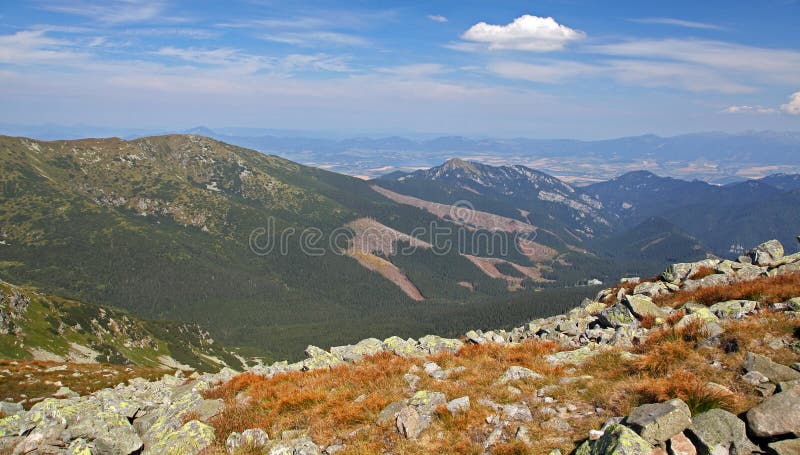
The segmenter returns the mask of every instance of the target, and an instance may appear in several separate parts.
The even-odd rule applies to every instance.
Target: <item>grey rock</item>
[[[438,380],[442,380],[446,379],[446,374],[439,365],[434,362],[426,362],[423,366],[423,371],[429,376],[433,378]]]
[[[635,295],[641,295],[651,297],[655,297],[669,292],[669,290],[666,285],[666,284],[660,281],[655,282],[643,282],[639,284],[634,288],[633,293]]]
[[[416,439],[419,434],[424,430],[423,422],[416,408],[409,406],[404,406],[398,414],[396,420],[396,426],[401,435],[408,439]]]
[[[734,415],[721,409],[713,409],[694,416],[692,424],[687,430],[687,434],[694,444],[699,455],[716,455],[722,453],[749,454],[759,449],[747,438],[745,423]]]
[[[499,381],[501,383],[505,383],[513,381],[524,380],[536,380],[544,377],[540,374],[535,372],[527,368],[515,365],[508,368],[500,378]]]
[[[646,440],[652,444],[662,443],[685,430],[692,423],[691,412],[687,404],[678,398],[661,403],[647,404],[635,408],[626,419],[626,424],[637,432]]]
[[[774,362],[767,357],[757,354],[751,352],[747,352],[745,358],[744,367],[747,372],[756,371],[761,373],[774,383],[793,380],[800,379],[800,372],[781,364]]]
[[[503,405],[502,410],[505,417],[511,420],[523,421],[524,422],[529,422],[533,420],[532,414],[528,406],[523,403],[515,403],[513,404]]]
[[[389,404],[382,410],[380,412],[377,419],[377,423],[380,425],[390,422],[394,422],[397,416],[402,409],[407,406],[407,401],[397,401]]]
[[[470,410],[470,400],[468,396],[457,398],[448,402],[446,406],[449,412],[453,415],[464,413]]]
[[[800,438],[800,389],[794,388],[771,396],[747,412],[747,419],[748,427],[754,435],[764,438],[791,435]]]
[[[344,361],[335,355],[313,345],[310,345],[306,348],[305,353],[308,358],[302,362],[304,370],[329,369],[339,365],[344,364]]]
[[[683,433],[679,433],[668,440],[667,445],[670,455],[697,455],[697,450],[689,438]]]
[[[714,304],[709,307],[709,310],[718,317],[724,319],[739,319],[755,311],[759,302],[747,300],[731,300],[729,301],[719,302]]]
[[[149,447],[145,447],[144,455],[167,455],[177,453],[189,455],[194,455],[199,453],[214,444],[214,429],[208,425],[195,420],[186,423],[177,430],[170,433],[162,438],[158,439],[156,443]]]
[[[617,304],[608,308],[607,308],[599,313],[598,318],[599,321],[602,326],[616,328],[630,325],[636,322],[635,317],[627,306],[622,304]]]
[[[556,431],[561,433],[565,433],[571,431],[572,427],[566,420],[560,417],[553,417],[541,423],[540,426],[544,429]]]
[[[463,342],[457,339],[450,339],[444,338],[434,335],[428,335],[419,339],[419,346],[424,350],[431,354],[434,354],[440,352],[450,352],[454,353],[463,346]]]
[[[631,429],[619,424],[611,424],[605,428],[602,436],[596,440],[588,440],[575,451],[575,455],[651,455],[655,448]]]
[[[333,355],[347,362],[353,362],[361,360],[363,357],[380,353],[386,349],[386,345],[380,340],[372,338],[359,341],[356,345],[352,345],[333,347],[330,350]]]
[[[774,239],[763,243],[748,252],[748,254],[751,258],[753,263],[757,265],[770,265],[782,259],[784,255],[784,249],[782,244],[777,240]]]
[[[409,389],[414,390],[416,389],[418,384],[421,379],[419,376],[412,374],[408,373],[404,375],[404,379],[408,385]]]
[[[646,316],[651,316],[657,318],[665,318],[669,315],[664,310],[655,304],[650,297],[639,295],[631,295],[624,298],[623,302],[633,314],[640,319]]]
[[[795,455],[800,454],[800,439],[789,439],[768,444],[768,446],[775,455]]]
[[[25,411],[22,405],[18,403],[4,401],[0,401],[0,413],[4,414],[7,417],[21,414]]]
[[[475,330],[471,330],[465,334],[466,339],[467,337],[468,342],[470,342],[474,344],[483,344],[487,342],[486,338],[481,335],[476,331]]]

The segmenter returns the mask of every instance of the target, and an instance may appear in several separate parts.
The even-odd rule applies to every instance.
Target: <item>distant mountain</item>
[[[785,191],[800,189],[800,174],[773,174],[760,179],[759,181]]]
[[[800,222],[800,202],[794,193],[788,192],[769,184],[769,180],[753,180],[721,186],[712,185],[699,181],[686,181],[665,177],[660,177],[648,172],[631,172],[611,180],[586,186],[583,190],[603,202],[604,206],[625,226],[632,227],[651,217],[661,217],[679,227],[719,254],[734,255],[742,252],[743,245],[752,244],[763,238],[777,238],[787,245],[792,245]]]
[[[376,180],[377,184],[401,193],[440,203],[455,204],[461,201],[467,201],[477,209],[517,219],[554,232],[548,233],[557,238],[563,237],[562,243],[566,245],[579,244],[584,240],[612,231],[612,224],[606,217],[600,201],[554,177],[521,165],[496,167],[454,158],[439,166],[406,174],[392,174]]]

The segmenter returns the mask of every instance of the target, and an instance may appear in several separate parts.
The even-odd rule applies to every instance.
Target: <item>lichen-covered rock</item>
[[[463,346],[463,342],[457,339],[450,339],[444,338],[434,335],[427,335],[419,339],[419,344],[421,348],[431,354],[445,351],[455,353]]]
[[[447,400],[445,394],[440,392],[434,392],[426,390],[422,390],[415,393],[409,402],[409,405],[417,409],[421,414],[433,414],[437,406],[446,404]]]
[[[401,337],[393,336],[386,339],[383,342],[388,350],[401,357],[419,357],[427,355],[426,351],[422,349],[416,341],[412,339],[404,340]]]
[[[303,361],[303,369],[306,370],[329,369],[344,364],[343,360],[335,355],[315,346],[310,345],[306,348],[305,353],[308,358]]]
[[[536,380],[544,377],[540,374],[535,372],[527,368],[519,366],[510,366],[499,379],[499,383],[506,383],[511,381],[526,380]]]
[[[72,441],[69,445],[66,450],[66,455],[93,455],[93,452],[90,447],[88,442],[84,439],[80,438]]]
[[[751,257],[753,264],[760,265],[771,265],[784,257],[784,246],[777,240],[774,239],[763,243],[751,250],[748,254]]]
[[[622,304],[617,304],[608,308],[607,308],[599,313],[598,318],[599,321],[602,326],[614,328],[628,326],[636,322],[636,319],[633,314],[627,306]]]
[[[709,309],[713,314],[720,318],[727,319],[739,319],[755,311],[759,302],[747,300],[731,300],[729,301],[719,302],[710,306]]]
[[[634,316],[640,319],[644,317],[665,318],[668,316],[666,311],[655,304],[650,297],[642,295],[628,295],[623,300],[623,304],[625,304]]]
[[[711,410],[694,416],[692,424],[686,431],[694,443],[700,455],[715,455],[719,453],[728,453],[749,454],[757,450],[756,446],[748,439],[744,422],[729,412],[719,409]]]
[[[197,420],[193,420],[186,423],[177,430],[170,433],[149,447],[145,448],[144,455],[194,455],[211,446],[214,442],[214,428]]]
[[[361,360],[363,357],[379,353],[385,350],[386,348],[385,344],[380,340],[373,338],[370,338],[360,341],[354,345],[341,346],[337,347],[332,347],[330,350],[332,354],[341,359],[348,362],[353,362]]]
[[[576,450],[575,455],[651,455],[655,448],[631,429],[619,424],[611,424],[605,428],[602,436],[596,440],[588,440]]]
[[[665,441],[682,432],[692,423],[690,410],[687,404],[678,398],[661,403],[647,404],[635,408],[626,419],[626,424],[637,432],[643,438],[652,444],[657,444]]]
[[[779,393],[767,398],[758,405],[748,411],[746,415],[748,427],[755,436],[766,438],[779,437],[789,435],[800,437],[800,388],[792,388],[784,392]]]
[[[511,404],[503,405],[502,410],[504,417],[510,420],[515,420],[525,422],[529,422],[533,420],[532,414],[529,407],[523,403],[513,403]]]

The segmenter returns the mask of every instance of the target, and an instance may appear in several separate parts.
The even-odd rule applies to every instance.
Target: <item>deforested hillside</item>
[[[454,334],[477,324],[511,325],[526,317],[559,312],[572,297],[593,291],[583,288],[537,292],[541,287],[567,287],[587,278],[560,257],[567,247],[544,236],[529,240],[519,232],[465,224],[386,197],[361,180],[293,163],[287,160],[193,135],[170,135],[127,141],[113,138],[47,142],[0,136],[0,278],[15,284],[35,286],[50,293],[85,302],[118,307],[145,318],[202,324],[222,344],[247,348],[247,353],[263,356],[298,356],[308,343],[340,344],[374,334],[402,333],[411,336],[433,331]],[[359,227],[368,221],[370,229],[396,235],[388,241],[404,246],[415,238],[434,246],[402,254],[362,244]],[[490,276],[466,257],[498,258],[533,272],[525,276]],[[601,280],[618,274],[609,260]],[[513,298],[518,302],[512,312],[501,311]],[[556,255],[530,255],[554,248]]]

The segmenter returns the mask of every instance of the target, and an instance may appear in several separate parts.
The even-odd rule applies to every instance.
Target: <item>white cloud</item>
[[[788,103],[781,105],[781,110],[786,113],[794,115],[800,115],[800,92],[796,92],[790,95],[790,100]]]
[[[723,111],[724,113],[735,114],[770,114],[778,112],[776,109],[762,106],[758,105],[735,105],[727,107]]]
[[[444,16],[440,15],[429,15],[426,17],[430,20],[437,22],[443,23],[448,22],[448,18]]]
[[[462,39],[475,42],[487,44],[490,50],[516,50],[540,52],[556,51],[564,48],[569,42],[581,40],[585,37],[585,33],[565,26],[558,23],[551,17],[544,18],[530,15],[523,15],[507,25],[494,25],[481,22],[473,26],[462,35]]]
[[[685,20],[673,18],[658,17],[656,18],[646,18],[630,19],[633,22],[648,24],[655,24],[675,26],[679,27],[695,29],[720,30],[726,30],[724,27],[714,24],[709,23]]]

